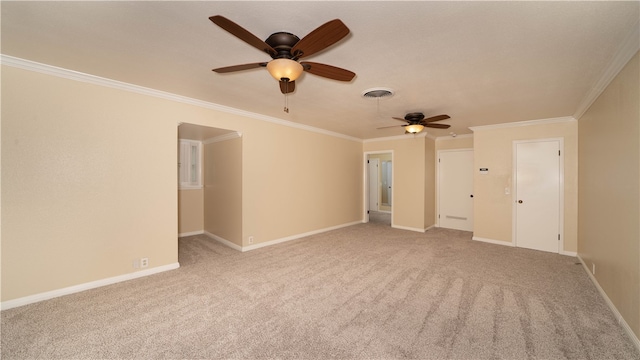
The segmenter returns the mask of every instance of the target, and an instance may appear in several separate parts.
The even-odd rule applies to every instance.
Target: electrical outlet
[[[133,265],[132,263],[134,269],[140,268],[140,263],[139,259],[135,259],[134,261],[133,259]]]
[[[148,267],[149,263],[149,259],[147,258],[141,258],[140,261],[140,267],[143,268]]]
[[[249,236],[248,239],[249,244],[253,244],[254,238],[253,236]]]
[[[596,271],[595,267],[595,263],[592,263],[592,274],[595,275]]]

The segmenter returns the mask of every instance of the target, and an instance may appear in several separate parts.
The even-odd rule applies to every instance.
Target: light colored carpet
[[[370,222],[244,253],[236,252],[202,235],[180,239],[180,269],[9,310],[2,312],[2,359],[222,359],[226,358],[333,359],[639,359],[638,353],[575,258],[471,241],[469,232],[440,229],[419,233],[395,229]]]

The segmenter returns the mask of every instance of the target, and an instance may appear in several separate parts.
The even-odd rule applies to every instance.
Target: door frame
[[[440,217],[438,216],[441,212],[440,211],[440,186],[441,188],[440,179],[440,163],[439,161],[441,153],[449,152],[470,151],[474,152],[474,148],[461,148],[457,149],[438,150],[436,153],[436,175],[435,173],[437,183],[436,200],[436,224],[437,227],[440,227]]]
[[[394,190],[395,178],[396,175],[395,170],[394,150],[381,150],[379,151],[365,151],[363,154],[363,212],[362,223],[369,223],[369,215],[368,211],[369,205],[369,169],[368,165],[369,155],[380,154],[391,154],[392,168],[392,173],[391,210],[391,226],[394,227],[394,220],[393,216],[394,208],[395,201],[393,200],[395,192]]]
[[[368,158],[368,171],[367,173],[369,181],[368,182],[368,190],[367,194],[369,198],[368,206],[367,210],[379,211],[380,199],[380,189],[379,185],[381,181],[380,181],[379,177],[380,169],[380,162],[378,158],[372,159]],[[371,203],[372,198],[372,194],[375,194],[376,204],[374,207]],[[372,174],[372,163],[376,165],[376,170],[377,170],[375,175]],[[376,187],[375,191],[371,187],[375,176],[375,181]],[[373,207],[376,209],[371,209]]]
[[[558,248],[556,253],[560,254],[564,254],[564,208],[565,186],[565,179],[564,172],[565,168],[564,164],[565,150],[563,137],[557,138],[546,138],[523,140],[514,140],[512,144],[512,187],[511,191],[512,207],[512,246],[517,247],[517,201],[516,197],[517,193],[517,145],[523,143],[528,143],[547,142],[558,141],[560,153],[559,160],[559,220],[558,218],[559,224],[558,230],[560,237]]]

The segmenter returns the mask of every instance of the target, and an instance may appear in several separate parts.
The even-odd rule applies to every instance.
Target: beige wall
[[[135,258],[149,257],[149,268],[177,263],[176,120],[165,102],[153,98],[89,84],[2,66],[2,220],[2,264],[2,301],[13,299],[134,272],[133,262]]]
[[[176,185],[177,127],[180,122],[242,132],[242,243],[246,244],[247,236],[254,236],[256,244],[362,221],[362,143],[348,138],[332,136],[203,107],[23,70],[2,65],[2,225],[2,302],[134,272],[133,260],[142,257],[150,258],[150,268],[177,263],[178,210]],[[238,237],[237,233],[228,236],[234,240]]]
[[[524,140],[554,138],[564,138],[564,240],[563,252],[577,252],[577,176],[578,172],[577,135],[577,120],[523,126],[475,128],[473,141],[474,149],[474,237],[497,241],[512,242],[512,208],[513,204],[512,163],[513,142],[517,140]],[[489,168],[489,174],[479,175],[478,168]],[[511,190],[509,195],[505,195],[505,187]]]
[[[436,140],[427,137],[425,140],[425,172],[424,177],[425,181],[424,214],[424,227],[428,228],[435,225],[437,223],[436,199],[437,198],[436,191],[436,177],[435,173],[436,169]]]
[[[187,190],[178,190],[178,230],[179,234],[184,234],[198,232],[202,232],[204,228],[204,189],[189,189]]]
[[[361,142],[273,124],[262,121],[255,120],[250,122],[250,126],[241,131],[243,135],[243,243],[247,244],[248,237],[253,235],[255,244],[284,238],[308,232],[355,222],[362,221],[362,146]]]
[[[205,161],[204,172],[204,229],[208,232],[233,243],[239,246],[243,246],[242,239],[242,138],[236,138],[223,141],[215,142],[204,145],[204,157]]]
[[[392,223],[395,227],[406,228],[414,230],[423,230],[428,226],[425,222],[425,189],[426,141],[424,136],[409,136],[405,138],[376,141],[368,141],[364,143],[364,151],[393,151],[393,176],[394,180],[393,191],[393,216]]]
[[[611,83],[590,108],[579,120],[579,224],[578,228],[579,240],[578,254],[589,268],[596,267],[595,278],[636,335],[640,337],[640,151],[640,59],[637,53]]]
[[[450,136],[444,137],[437,137],[435,145],[437,151],[442,150],[465,149],[473,149],[473,135],[461,135],[455,138]]]

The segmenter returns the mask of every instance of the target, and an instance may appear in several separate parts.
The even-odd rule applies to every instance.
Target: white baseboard
[[[435,228],[438,226],[435,224],[430,226],[426,228],[425,228],[424,232],[425,230],[425,232],[433,228]]]
[[[618,322],[623,328],[634,345],[640,352],[640,340],[633,331],[626,321],[622,316],[616,307],[602,288],[595,277],[591,272],[583,259],[578,255],[576,255],[589,277],[596,287],[600,294],[604,299],[607,304],[613,313]]]
[[[265,242],[263,242],[247,246],[241,247],[243,252],[252,250],[281,243],[294,240],[313,235],[354,225],[362,223],[360,221],[353,222],[335,226],[312,231],[300,234],[290,236]]]
[[[179,232],[178,237],[184,237],[189,236],[200,235],[205,233],[204,230],[200,230],[198,231],[194,231],[190,232],[180,233]]]
[[[473,235],[472,240],[483,242],[500,245],[506,246],[515,247],[515,244],[511,242],[503,241],[492,239],[474,236]]]
[[[221,237],[211,233],[207,231],[204,231],[204,234],[221,243],[233,249],[243,252],[254,250],[260,248],[269,246],[293,240],[299,239],[304,237],[313,235],[337,229],[362,223],[362,220],[335,226],[308,232],[287,237],[259,243],[247,246],[240,246],[232,242]]]
[[[501,245],[506,246],[514,247],[516,246],[514,243],[510,242],[502,241],[491,239],[473,236],[472,239],[473,240],[484,242],[488,243]],[[575,257],[577,256],[577,252],[565,251],[564,250],[559,252],[560,255],[570,256]]]
[[[232,242],[221,237],[211,233],[207,231],[204,231],[204,234],[218,242],[222,243],[222,244],[231,248],[235,250],[242,251],[242,247]]]
[[[96,288],[143,277],[179,268],[179,263],[176,263],[160,266],[122,275],[99,280],[46,292],[6,301],[0,303],[0,309],[5,310],[30,304],[54,298],[79,292]]]
[[[405,230],[411,231],[424,233],[427,229],[418,228],[408,227],[397,225],[393,225],[393,223],[391,227],[396,229]]]

